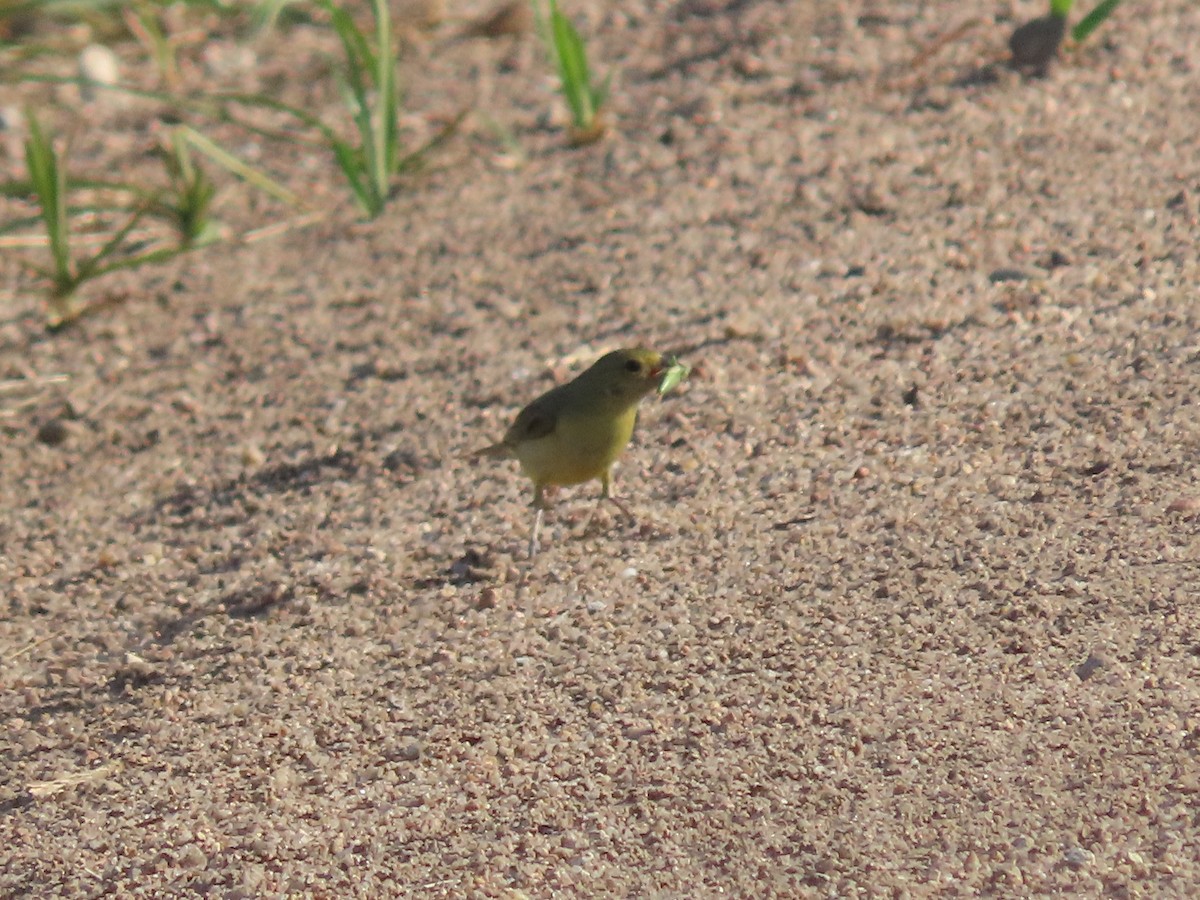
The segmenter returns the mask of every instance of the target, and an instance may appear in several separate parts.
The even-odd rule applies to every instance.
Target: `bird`
[[[530,560],[537,555],[539,534],[546,505],[546,489],[551,485],[565,486],[600,480],[601,488],[600,502],[610,500],[632,521],[636,521],[629,509],[614,493],[612,467],[629,443],[634,429],[640,400],[664,384],[664,375],[676,364],[655,350],[638,347],[610,351],[570,382],[554,387],[534,400],[521,410],[501,440],[470,455],[497,459],[517,459],[524,474],[533,482],[535,515],[528,550]]]

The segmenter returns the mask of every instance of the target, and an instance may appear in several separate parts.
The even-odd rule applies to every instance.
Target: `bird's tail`
[[[484,458],[493,459],[508,459],[514,457],[513,450],[511,446],[503,442],[500,442],[465,454],[463,458],[474,459]]]

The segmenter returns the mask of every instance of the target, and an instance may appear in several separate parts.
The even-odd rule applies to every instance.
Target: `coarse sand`
[[[1196,469],[1200,438],[1200,5],[1186,0],[1131,2],[1039,79],[1004,66],[1007,37],[1038,3],[624,1],[569,5],[600,73],[615,68],[609,137],[572,149],[552,74],[533,35],[447,39],[457,26],[412,33],[402,61],[405,139],[418,144],[467,107],[474,111],[374,222],[360,221],[331,158],[311,148],[240,139],[232,147],[302,194],[323,214],[260,240],[227,243],[88,287],[108,307],[51,336],[31,277],[9,250],[0,266],[0,896],[25,897],[1194,897],[1200,889],[1200,489]],[[616,480],[639,525],[603,509],[587,532],[596,485],[561,491],[520,597],[531,488],[512,464],[477,464],[464,454],[497,438],[522,404],[609,348],[639,343],[678,352],[695,370],[679,390],[648,400]],[[322,61],[340,51],[328,28],[296,23],[249,42],[224,29],[181,49],[180,78],[191,89],[272,91],[335,122],[345,118]],[[71,159],[86,172],[138,173],[164,109],[129,99],[85,104]],[[225,178],[216,213],[235,234],[299,215]],[[22,173],[19,135],[0,135],[0,163],[9,178]],[[129,77],[155,83],[135,44],[115,44]],[[68,99],[69,88],[21,85],[12,103]],[[464,0],[447,11],[464,20],[488,11]]]

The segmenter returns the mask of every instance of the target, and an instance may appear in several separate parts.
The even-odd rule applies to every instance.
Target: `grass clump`
[[[595,142],[605,135],[608,125],[603,111],[609,95],[612,71],[598,83],[594,78],[589,65],[585,44],[577,29],[558,6],[557,0],[545,0],[544,8],[537,0],[531,0],[535,5],[538,30],[559,76],[560,90],[570,112],[571,120],[569,135],[573,144],[581,145]]]
[[[1,82],[64,85],[107,91],[164,104],[182,121],[155,154],[163,168],[108,181],[72,175],[65,150],[59,148],[33,112],[28,113],[28,138],[25,143],[25,178],[0,184],[0,194],[31,203],[34,215],[2,224],[0,232],[20,235],[5,240],[11,246],[49,248],[49,262],[32,258],[27,265],[46,285],[49,326],[59,328],[100,305],[79,302],[80,288],[110,273],[165,260],[221,240],[224,236],[212,213],[218,190],[198,156],[291,206],[301,206],[300,198],[264,173],[230,154],[204,133],[217,122],[271,140],[305,144],[331,153],[351,189],[356,207],[369,219],[379,215],[393,193],[396,177],[421,165],[425,154],[455,131],[465,111],[414,152],[404,152],[399,135],[398,61],[387,0],[371,0],[375,27],[364,34],[344,7],[330,0],[318,0],[311,6],[325,12],[345,54],[335,77],[355,128],[350,138],[311,113],[263,94],[207,93],[179,96],[173,39],[160,26],[156,5],[129,6],[80,0],[87,13],[122,19],[156,65],[171,91],[145,90],[110,81],[86,81],[82,74],[73,77],[16,72],[0,76]],[[295,119],[309,134],[272,130],[256,124],[253,112],[281,113]],[[0,1],[0,25],[8,12],[46,13],[51,5],[33,0],[12,6]],[[280,2],[267,12],[275,14],[288,4]]]
[[[196,246],[199,238],[211,232],[208,212],[213,193],[211,183],[187,160],[174,159],[180,173],[176,186],[181,192],[165,203],[158,197],[125,185],[96,182],[73,182],[68,179],[65,156],[61,156],[31,110],[28,114],[29,135],[25,143],[25,159],[29,189],[37,205],[39,217],[45,229],[51,264],[33,269],[48,281],[49,325],[53,328],[64,326],[86,310],[75,303],[76,293],[83,284],[112,272],[168,259]],[[71,217],[78,212],[91,215],[114,211],[123,219],[95,252],[77,253],[72,245]],[[176,227],[188,229],[173,245],[149,247],[130,241],[131,234],[148,214],[167,210]],[[77,209],[68,204],[68,194],[76,187],[113,190],[130,195],[114,207],[91,205]]]
[[[328,0],[320,0],[320,5],[328,12],[345,54],[345,62],[338,74],[338,82],[344,101],[350,109],[360,141],[356,146],[328,132],[332,150],[361,210],[368,218],[375,218],[381,213],[390,195],[392,179],[400,167],[398,127],[399,103],[396,74],[397,62],[390,21],[390,14],[386,0],[372,0],[375,23],[374,46],[358,27],[346,9]]]
[[[345,8],[327,0],[317,0],[330,16],[332,25],[342,44],[346,60],[336,75],[343,99],[351,113],[357,134],[357,142],[353,143],[338,136],[332,129],[294,109],[289,110],[317,127],[333,154],[350,187],[359,210],[370,220],[378,217],[393,194],[395,178],[420,167],[428,153],[448,138],[457,128],[465,114],[461,114],[416,150],[404,154],[399,135],[400,93],[397,82],[398,55],[386,0],[371,0],[375,24],[373,40],[359,28]]]
[[[29,111],[25,156],[26,180],[0,185],[5,196],[30,198],[37,211],[33,219],[6,224],[6,231],[41,223],[50,257],[48,265],[28,264],[47,283],[48,325],[55,329],[70,323],[91,308],[76,301],[82,286],[113,272],[162,262],[221,240],[221,228],[211,214],[218,187],[192,156],[191,149],[199,149],[237,174],[240,162],[185,126],[177,127],[157,154],[164,164],[166,185],[150,189],[139,183],[71,177],[67,168],[67,153],[59,151],[33,111]],[[77,236],[73,223],[87,221],[89,236]],[[84,250],[83,245],[95,243],[92,233],[102,235],[98,250]]]

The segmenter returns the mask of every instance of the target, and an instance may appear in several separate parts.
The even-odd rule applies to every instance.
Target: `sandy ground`
[[[0,896],[813,896],[1191,896],[1200,882],[1199,418],[1200,6],[1185,0],[1127,3],[1087,46],[1038,80],[990,63],[1034,4],[998,3],[954,42],[934,43],[968,18],[960,3],[621,2],[581,15],[599,68],[616,65],[614,135],[591,148],[566,148],[552,82],[534,41],[424,41],[405,58],[406,126],[416,139],[471,104],[513,132],[521,159],[476,115],[376,223],[359,222],[328,158],[299,152],[263,160],[331,213],[314,225],[105,283],[125,301],[53,337],[10,254],[0,326],[0,494]],[[496,439],[519,406],[608,347],[640,343],[682,351],[697,371],[679,392],[648,402],[617,482],[641,520],[633,529],[605,511],[585,535],[593,487],[563,492],[523,598],[515,590],[530,522],[529,488],[512,465],[474,465],[460,454]],[[257,67],[219,68],[238,48],[229,40],[189,51],[232,84],[255,90],[335,45],[311,28],[256,44]],[[136,166],[148,106],[93,107],[104,128],[78,140],[88,165]],[[222,213],[236,226],[263,225],[261,209],[230,185]]]

